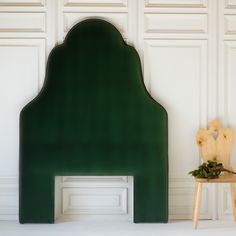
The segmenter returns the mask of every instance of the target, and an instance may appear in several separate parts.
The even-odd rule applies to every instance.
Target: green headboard
[[[144,85],[139,56],[134,48],[126,44],[118,30],[108,22],[96,19],[90,19],[79,23],[70,30],[63,44],[55,47],[49,55],[44,86],[39,95],[23,108],[20,117],[20,213],[19,218],[21,223],[54,223],[54,186],[55,176],[86,175],[90,176],[103,175],[125,175],[134,176],[134,222],[167,222],[168,218],[168,154],[167,131],[167,114],[164,108],[149,95]]]

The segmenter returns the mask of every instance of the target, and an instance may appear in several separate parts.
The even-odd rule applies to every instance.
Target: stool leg
[[[234,221],[236,221],[236,193],[235,184],[234,183],[230,183],[231,192],[232,204],[233,211]]]
[[[198,182],[196,182],[195,197],[193,212],[193,228],[197,228],[199,213],[200,208],[201,196],[202,187],[202,183]]]

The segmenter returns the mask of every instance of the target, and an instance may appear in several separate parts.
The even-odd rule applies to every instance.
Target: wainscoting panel
[[[188,8],[203,8],[207,7],[207,0],[145,0],[145,6],[148,7],[164,7],[181,8],[179,7]]]
[[[1,13],[0,16],[0,31],[3,32],[44,32],[45,30],[45,14],[43,13],[26,13],[28,14],[22,13]]]
[[[231,193],[229,184],[223,184],[219,186],[219,194],[218,199],[220,204],[218,205],[220,206],[219,211],[219,219],[225,220],[229,219],[233,220],[232,203],[231,197]]]
[[[97,1],[93,0],[70,0],[66,1],[59,1],[58,6],[58,41],[62,41],[69,30],[72,26],[81,21],[90,18],[95,18],[104,19],[115,25],[120,31],[126,40],[129,36],[128,31],[129,25],[130,9],[132,5],[130,3],[131,1],[125,0],[114,1],[108,0]]]
[[[64,6],[72,7],[79,6],[84,6],[97,7],[95,6],[104,7],[126,7],[127,5],[127,0],[65,0],[64,2]]]
[[[18,218],[18,200],[19,196],[18,189],[18,184],[17,177],[0,177],[0,220],[17,220]]]
[[[30,101],[35,96],[36,96],[39,90],[42,85],[45,68],[45,51],[44,53],[45,43],[43,39],[0,39],[0,72],[1,76],[0,97],[0,110],[1,114],[0,125],[1,134],[0,137],[0,145],[1,155],[4,159],[0,166],[0,175],[6,177],[15,177],[18,173],[18,160],[19,152],[18,148],[19,144],[19,113],[23,105]]]
[[[174,177],[174,176],[170,179],[169,198],[169,219],[191,219],[192,217],[193,203],[194,199],[195,183],[193,179],[187,178],[182,178]],[[212,186],[203,186],[202,195],[202,202],[200,212],[200,218],[203,219],[210,219],[212,216],[212,205],[210,201],[211,198],[212,200],[213,190]]]
[[[180,33],[187,33],[191,34],[198,33],[203,33],[201,34],[207,33],[207,15],[205,14],[158,14],[148,13],[146,14],[145,15],[145,33]]]
[[[21,7],[28,6],[26,7],[37,6],[45,6],[45,0],[1,0],[0,5],[0,6],[9,7],[7,6],[14,7]]]
[[[127,18],[127,13],[84,13],[78,13],[75,12],[71,13],[64,13],[64,33],[66,34],[72,26],[79,22],[80,21],[93,17],[94,18],[102,18],[104,17],[110,22],[116,26],[122,34],[124,38],[126,38],[127,32],[128,23]]]
[[[109,188],[104,188],[62,188],[63,207],[62,212],[64,214],[76,214],[80,215],[85,214],[93,214],[91,215],[97,214],[101,215],[106,214],[127,214],[127,188]]]
[[[195,146],[195,139],[190,137],[194,137],[196,131],[191,127],[197,127],[206,123],[207,113],[205,101],[207,97],[207,46],[206,41],[191,40],[145,40],[144,63],[145,78],[149,81],[149,90],[152,96],[163,105],[167,109],[169,117],[168,121],[169,127],[169,160],[170,176],[174,175],[181,176],[187,175],[188,171],[197,166],[199,162],[197,149]],[[184,85],[188,89],[182,89]],[[182,61],[179,59],[181,54]],[[195,159],[189,157],[191,156],[195,157]],[[182,111],[188,111],[187,113]],[[181,140],[179,137],[181,134]]]
[[[132,220],[133,216],[133,177],[129,176],[75,176],[60,177],[58,176],[55,181],[56,185],[55,187],[56,209],[55,209],[57,221],[68,219],[76,220],[74,219],[95,218],[111,218]]]
[[[225,0],[225,8],[228,9],[235,9],[236,7],[236,1],[234,0]]]

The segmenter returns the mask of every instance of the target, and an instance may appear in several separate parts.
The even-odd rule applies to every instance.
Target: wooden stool
[[[226,173],[226,174],[221,175],[219,178],[215,179],[211,179],[195,178],[196,183],[195,198],[193,212],[193,228],[197,228],[199,213],[200,203],[201,199],[201,195],[202,187],[203,183],[228,183],[230,184],[232,203],[233,211],[234,221],[236,221],[236,191],[235,187],[236,179],[236,175]]]

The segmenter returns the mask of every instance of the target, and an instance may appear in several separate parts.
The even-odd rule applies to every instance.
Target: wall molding
[[[63,16],[64,22],[64,33],[67,33],[72,26],[81,21],[90,18],[98,18],[103,19],[104,17],[109,21],[115,25],[120,31],[125,39],[127,36],[128,22],[127,13],[94,13],[74,12],[64,12]]]
[[[38,91],[40,91],[44,81],[44,77],[46,64],[45,45],[45,40],[43,39],[10,39],[0,38],[0,47],[9,47],[18,48],[16,47],[23,48],[34,48],[37,50],[38,56]]]
[[[55,217],[57,221],[61,221],[69,219],[75,220],[77,219],[92,218],[99,218],[106,219],[113,218],[122,220],[126,219],[129,220],[133,220],[133,177],[129,176],[60,176],[55,177],[55,191],[56,207],[55,211],[56,215]]]
[[[224,1],[225,3],[225,8],[228,9],[236,9],[236,1],[234,0],[226,0]]]
[[[188,219],[192,219],[192,214],[194,198],[195,188],[195,182],[193,178],[191,177],[179,177],[175,176],[177,177],[170,177],[169,196],[169,219],[171,220],[180,219],[178,220]],[[209,186],[205,185],[204,187],[203,185],[202,196],[202,204],[200,212],[200,219],[210,219],[212,218],[212,214],[210,200],[212,197],[212,186]]]
[[[19,196],[18,187],[18,178],[16,177],[5,177],[1,176],[0,179],[0,220],[17,220],[18,218],[18,200]]]
[[[150,51],[152,48],[167,49],[176,48],[182,49],[180,48],[187,49],[199,49],[199,59],[198,57],[200,67],[199,80],[198,84],[198,88],[201,94],[199,104],[200,108],[199,110],[201,111],[199,119],[199,127],[203,126],[207,124],[207,104],[204,102],[207,101],[207,46],[207,42],[204,40],[177,40],[171,39],[173,40],[145,40],[144,51],[145,58],[144,71],[144,76],[147,88],[148,88],[150,93],[152,94],[152,89],[151,91],[152,83],[152,78],[150,72],[151,70],[152,72],[150,57]]]
[[[144,29],[144,33],[168,33],[189,34],[206,34],[207,32],[207,15],[205,14],[169,14],[171,13],[165,14],[160,14],[146,13],[144,16],[144,22],[145,20]]]
[[[60,215],[57,215],[58,221],[71,219],[71,220],[91,218],[109,218],[118,215],[127,214],[128,208],[130,212],[130,204],[133,204],[132,195],[128,196],[128,186],[126,187],[115,188],[111,180],[109,188],[107,185],[109,178],[113,179],[113,177],[106,177],[106,184],[100,184],[101,187],[98,187],[98,179],[95,179],[95,186],[93,186],[94,182],[94,179],[86,180],[86,177],[79,176],[78,178],[82,178],[86,182],[91,182],[87,185],[80,185],[79,181],[76,180],[77,186],[72,184],[70,187],[63,187],[60,192],[62,198],[64,193],[64,204],[62,203],[63,210]],[[191,219],[194,193],[194,180],[190,177],[170,177],[169,196],[169,219]],[[0,177],[0,220],[18,220],[18,177]],[[103,195],[105,197],[109,196],[119,198],[119,202],[118,206],[112,205],[106,208],[101,208],[101,203],[97,208],[93,206],[85,208],[87,207],[76,206],[76,201],[78,201],[80,196],[86,195],[90,195],[90,197],[96,197],[95,191],[97,191],[97,195]],[[201,219],[211,219],[211,208],[210,199],[211,189],[204,185],[202,196],[203,204],[200,216]],[[224,214],[229,215],[230,211],[228,203],[225,203]],[[75,197],[74,202],[71,202],[71,197]],[[131,220],[130,215],[125,218]],[[180,200],[185,199],[184,202]],[[228,192],[227,188],[224,189]]]
[[[206,0],[174,0],[170,1],[162,0],[145,0],[145,7],[152,7],[175,8],[206,8],[207,6],[208,1]]]
[[[91,188],[85,187],[87,188],[63,188],[62,191],[63,202],[62,213],[67,215],[67,214],[71,215],[75,214],[82,215],[86,214],[95,215],[107,215],[127,214],[127,192],[128,192],[127,188],[109,188],[107,187],[103,188],[99,187],[95,188],[95,187]]]
[[[64,0],[64,6],[67,7],[89,7],[93,8],[98,7],[127,7],[127,0],[100,0],[99,2],[94,0]]]
[[[35,33],[40,33],[45,32],[45,13],[38,12],[36,13],[28,13],[20,12],[16,13],[2,12],[0,15],[0,32],[4,32],[9,33],[9,32],[16,33],[24,33],[28,32]]]
[[[16,0],[1,0],[0,5],[0,6],[9,7],[26,7],[24,6],[31,7],[40,7],[45,6],[45,1],[47,0],[20,0],[22,1]]]

